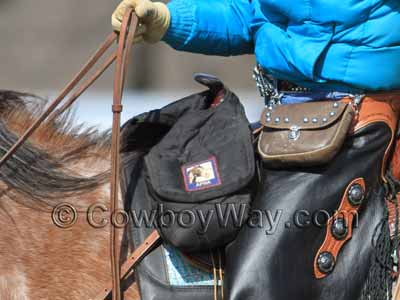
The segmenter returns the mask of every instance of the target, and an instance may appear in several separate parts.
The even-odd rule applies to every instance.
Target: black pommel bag
[[[209,87],[207,91],[189,96],[168,105],[161,109],[142,114],[133,119],[135,123],[130,134],[130,146],[139,145],[147,150],[144,159],[144,173],[147,191],[146,196],[152,203],[152,208],[157,210],[157,228],[164,242],[172,245],[186,252],[199,252],[219,247],[227,244],[235,238],[242,224],[246,221],[254,189],[255,160],[250,125],[245,115],[244,109],[237,96],[223,86],[221,80],[208,75],[196,74],[195,80]],[[212,103],[220,95],[219,104]],[[207,229],[204,225],[205,220],[210,220]]]

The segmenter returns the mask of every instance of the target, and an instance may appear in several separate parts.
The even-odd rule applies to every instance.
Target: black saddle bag
[[[197,81],[212,86],[209,91],[187,97],[163,108],[149,113],[143,122],[155,122],[167,126],[169,130],[145,157],[145,172],[148,195],[154,210],[158,211],[158,230],[164,241],[186,252],[195,252],[207,250],[222,246],[233,240],[241,226],[246,220],[253,189],[252,182],[255,171],[255,162],[251,130],[242,105],[236,95],[224,88],[221,82],[208,76],[196,76]],[[220,96],[223,89],[223,99],[219,99],[219,105],[211,105],[218,93],[218,86]]]
[[[142,260],[138,265],[135,276],[139,284],[142,299],[188,299],[199,300],[210,299],[222,290],[216,292],[215,287],[221,286],[212,270],[221,268],[224,258],[220,258],[218,253],[223,254],[223,249],[209,250],[220,245],[224,245],[234,239],[239,229],[240,220],[232,224],[232,213],[241,214],[236,209],[242,205],[243,222],[247,216],[247,209],[252,199],[255,165],[251,131],[242,106],[236,96],[224,87],[220,81],[213,77],[201,75],[194,78],[210,88],[207,91],[184,98],[161,109],[142,114],[131,119],[123,126],[122,133],[121,187],[130,216],[129,238],[134,248],[138,247],[155,228],[162,234],[163,243]],[[169,223],[165,218],[166,227],[161,225],[163,214],[171,215],[167,211],[172,211],[176,218],[180,217],[187,226],[177,223]],[[197,215],[200,211],[204,213],[208,226],[204,229]],[[195,223],[191,224],[185,218],[193,211],[196,215]],[[220,219],[216,210],[220,210],[223,218],[229,208],[231,218]],[[205,169],[198,171],[192,171],[196,166]],[[212,173],[201,174],[205,170]],[[187,256],[187,251],[194,252]],[[210,218],[211,210],[215,211]],[[152,217],[155,210],[156,218]],[[144,213],[149,216],[146,220]]]

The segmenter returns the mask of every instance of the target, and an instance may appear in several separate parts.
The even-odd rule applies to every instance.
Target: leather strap
[[[78,97],[99,78],[110,65],[116,60],[112,109],[113,113],[112,142],[111,191],[111,211],[118,209],[119,165],[120,115],[122,108],[121,102],[123,87],[127,69],[129,57],[138,21],[132,9],[127,9],[123,21],[119,38],[118,47],[117,51],[107,58],[103,64],[81,87],[77,89],[63,105],[57,109],[64,99],[79,83],[112,45],[117,38],[117,34],[113,32],[106,39],[95,53],[48,107],[7,152],[0,160],[0,167],[6,162],[46,119],[49,121],[53,120],[73,104]],[[115,226],[111,226],[110,248],[112,276],[113,280],[113,300],[121,300],[120,280],[119,251],[118,238]],[[149,237],[147,242],[133,253],[129,261],[124,264],[123,268],[124,274],[130,270],[156,243],[160,238],[156,232]],[[108,293],[103,299],[107,296],[111,289],[104,289],[103,294]]]
[[[351,239],[352,235],[354,217],[357,215],[360,205],[353,205],[349,200],[349,192],[350,188],[356,184],[362,187],[364,193],[366,189],[365,182],[363,178],[358,178],[349,183],[342,197],[341,203],[339,208],[337,212],[328,220],[325,240],[320,248],[317,253],[314,259],[314,274],[317,279],[320,279],[326,277],[328,273],[325,273],[321,271],[318,265],[318,259],[322,253],[330,253],[333,258],[333,264],[335,264],[337,260],[338,255],[340,251],[347,241]],[[333,235],[332,231],[333,227],[333,222],[339,218],[344,219],[347,232],[343,238],[339,239]]]
[[[127,277],[127,276],[138,263],[145,257],[155,248],[160,245],[161,241],[161,237],[155,229],[138,248],[137,247],[127,260],[124,263],[121,268],[121,275],[120,279],[122,280]],[[88,300],[102,300],[106,299],[109,294],[112,290],[111,287],[106,287],[95,297]]]
[[[86,75],[103,55],[113,44],[117,37],[117,33],[111,33],[101,45],[95,53],[82,68],[65,87],[61,92],[42,114],[38,118],[21,136],[18,140],[7,152],[0,160],[0,167],[4,164],[33,133],[62,102],[67,95],[71,92]],[[70,106],[79,95],[83,93],[104,71],[112,62],[115,58],[110,57],[111,62],[107,63],[90,79],[84,84],[80,90],[71,97],[72,101],[70,100],[68,105],[65,105],[64,110]],[[56,118],[56,115],[52,116]]]
[[[111,166],[111,185],[110,194],[111,210],[112,212],[117,211],[119,207],[118,202],[119,181],[120,147],[120,114],[122,110],[122,102],[121,104],[124,82],[131,48],[133,41],[135,31],[138,21],[137,17],[133,17],[133,9],[127,9],[123,20],[118,44],[116,65],[115,69],[114,86],[112,110],[113,114],[112,137],[112,148],[111,157],[112,161]],[[119,253],[119,238],[116,226],[111,225],[110,242],[110,247],[111,263],[113,287],[112,300],[121,300],[120,276]]]
[[[384,182],[388,182],[385,177],[385,172],[388,166],[388,160],[390,156],[396,133],[397,126],[399,118],[400,106],[400,93],[396,91],[395,92],[391,92],[375,94],[369,94],[362,100],[360,109],[359,110],[359,114],[355,124],[354,131],[356,131],[373,123],[380,122],[386,123],[392,132],[392,138],[385,152],[382,164],[381,177]]]
[[[117,51],[116,51],[111,55],[109,56],[103,64],[94,74],[91,78],[90,78],[75,92],[70,97],[61,107],[56,110],[48,117],[48,121],[50,122],[52,121],[67,110],[95,81],[102,75],[115,60],[117,56]]]

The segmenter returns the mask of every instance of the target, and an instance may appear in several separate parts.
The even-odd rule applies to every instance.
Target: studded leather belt
[[[284,92],[311,92],[311,89],[292,83],[286,80],[278,80],[278,90]]]

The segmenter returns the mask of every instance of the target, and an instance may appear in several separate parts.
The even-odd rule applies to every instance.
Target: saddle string
[[[214,284],[213,282],[214,292],[214,300],[218,300],[219,296],[218,290],[220,289],[221,291],[221,300],[224,300],[223,282],[223,278],[222,261],[221,251],[218,247],[217,251],[218,259],[218,266],[215,262],[214,252],[210,249],[210,254],[213,267],[213,276]],[[221,283],[221,287],[219,287],[219,282]]]
[[[399,220],[398,203],[396,195],[399,190],[400,182],[395,179],[392,174],[391,169],[388,169],[385,175],[386,181],[384,188],[384,199],[393,203],[395,207],[395,221],[393,225],[392,220],[389,219],[390,216],[388,207],[386,204],[382,219],[377,225],[374,230],[371,240],[373,255],[371,259],[371,267],[368,275],[367,280],[362,292],[362,299],[369,299],[373,300],[378,299],[392,299],[392,287],[393,283],[396,279],[398,271],[397,266],[399,243]],[[394,236],[392,238],[389,227],[394,225]]]
[[[218,280],[217,269],[214,256],[214,253],[211,249],[210,252],[213,268],[213,280],[214,296],[214,300],[218,300]]]
[[[219,268],[219,275],[221,283],[221,296],[222,300],[224,300],[224,280],[223,276],[222,263],[221,252],[219,248],[218,247],[218,252]]]
[[[392,299],[392,286],[393,282],[391,262],[392,264],[390,235],[388,232],[388,226],[387,221],[384,217],[376,227],[371,240],[373,248],[373,252],[370,270],[362,294],[362,299],[378,300],[385,299]]]

